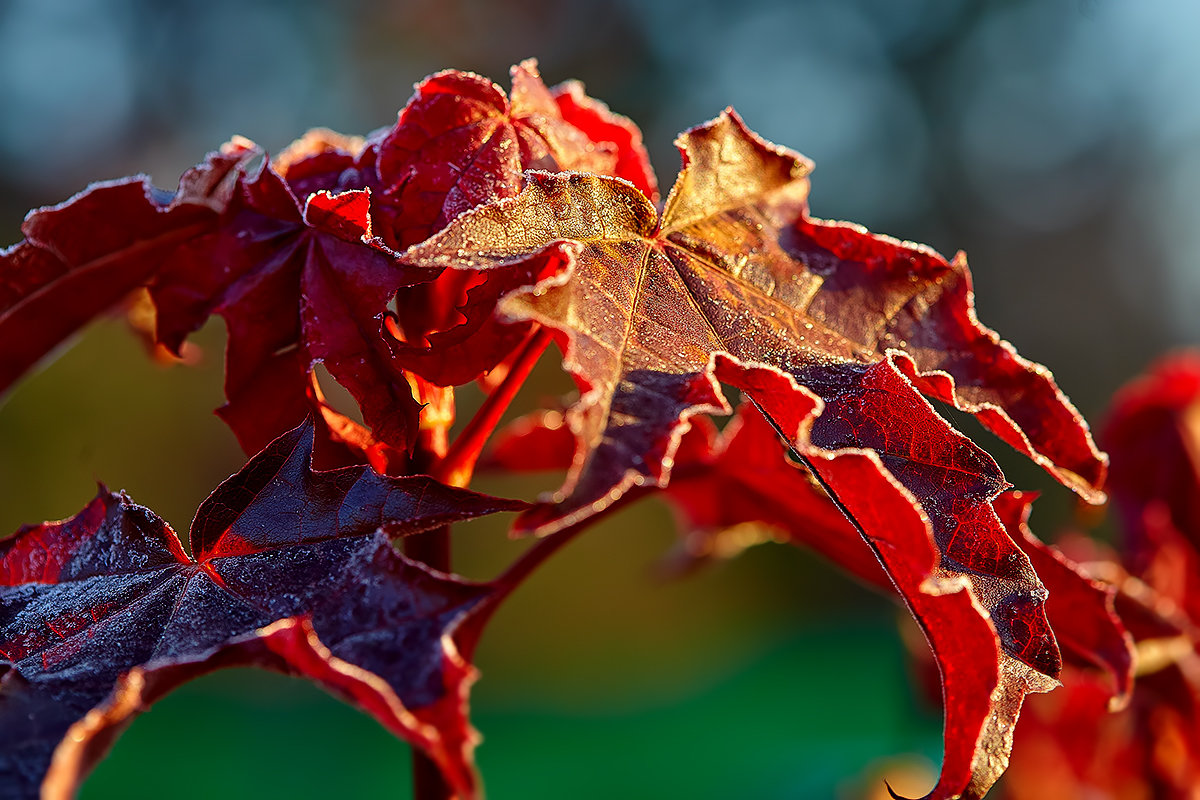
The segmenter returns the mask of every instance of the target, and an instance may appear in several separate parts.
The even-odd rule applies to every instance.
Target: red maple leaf
[[[570,270],[503,298],[499,309],[511,319],[536,321],[556,331],[582,395],[566,418],[580,445],[566,484],[554,500],[522,516],[521,527],[543,534],[575,524],[608,507],[633,487],[667,483],[681,437],[694,414],[729,412],[718,381],[741,388],[796,450],[859,529],[928,633],[942,663],[961,666],[943,672],[947,704],[947,755],[935,797],[981,796],[1001,772],[1010,729],[1025,691],[1051,689],[1060,667],[1059,653],[1044,614],[1045,589],[991,506],[1008,484],[990,457],[942,420],[920,393],[956,404],[1090,499],[1099,499],[1105,464],[1081,419],[1044,370],[1022,359],[974,318],[965,261],[948,262],[928,249],[873,235],[853,226],[820,222],[807,217],[808,161],[753,136],[732,112],[681,136],[684,167],[660,217],[641,193],[624,182],[592,175],[532,173],[522,194],[469,212],[404,256],[408,264],[501,270],[553,256],[569,263]]]
[[[104,490],[72,519],[26,527],[0,545],[0,772],[6,796],[67,796],[135,714],[184,680],[219,667],[252,664],[305,676],[366,710],[390,730],[427,753],[456,791],[473,798],[477,788],[471,753],[477,738],[466,719],[466,694],[475,672],[468,662],[481,623],[464,624],[489,609],[504,591],[431,571],[395,552],[389,538],[525,505],[447,487],[425,476],[388,478],[360,466],[318,473],[310,468],[313,428],[307,425],[282,436],[219,487],[198,509],[189,534],[191,557],[165,522],[124,495]]]
[[[940,670],[945,717],[945,750],[941,775],[929,798],[982,798],[1005,769],[1013,731],[1025,694],[1053,689],[1062,664],[1046,606],[1047,592],[998,512],[1005,510],[997,494],[999,473],[989,458],[939,418],[922,418],[923,402],[889,361],[837,375],[841,388],[832,401],[823,402],[779,370],[764,366],[745,366],[718,355],[716,377],[741,387],[782,431],[798,431],[787,437],[796,452],[858,529],[926,635]],[[1080,626],[1073,614],[1108,627],[1090,637],[1087,629],[1074,638],[1091,647],[1083,652],[1106,666],[1114,658],[1110,672],[1127,687],[1131,660],[1108,597],[1092,587],[1080,587],[1077,595],[1091,590],[1091,606],[1067,612],[1061,619],[1073,635]],[[1084,581],[1071,572],[1050,574],[1056,583],[1071,587]],[[922,441],[913,443],[918,420]]]
[[[21,228],[26,239],[0,253],[0,385],[1,394],[34,364],[87,322],[122,300],[130,292],[145,283],[185,243],[212,230],[229,201],[244,162],[255,154],[251,144],[237,139],[182,176],[176,193],[157,191],[144,176],[94,184],[61,205],[31,211]]]

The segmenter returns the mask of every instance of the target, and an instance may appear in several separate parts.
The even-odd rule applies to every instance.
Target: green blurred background
[[[847,0],[710,2],[413,0],[393,3],[107,0],[0,0],[0,243],[15,242],[26,209],[63,200],[91,181],[145,171],[162,187],[235,132],[277,151],[312,125],[358,134],[391,123],[421,76],[445,67],[472,69],[505,84],[509,64],[536,55],[548,83],[572,78],[641,125],[665,190],[678,164],[673,135],[733,104],[759,133],[815,159],[813,212],[972,256],[981,319],[1047,366],[1089,419],[1099,420],[1113,390],[1162,349],[1195,341],[1200,331],[1200,224],[1200,6],[1185,0],[1010,0]],[[892,605],[849,582],[808,554],[772,544],[681,581],[663,581],[653,570],[674,537],[667,509],[649,501],[607,520],[548,563],[498,616],[477,654],[484,677],[473,694],[476,723],[486,737],[479,757],[490,798],[610,797],[769,798],[858,797],[880,790],[883,765],[898,791],[923,792],[940,755],[938,714],[912,691]],[[155,509],[181,531],[206,493],[244,461],[235,441],[210,411],[221,403],[222,326],[213,322],[197,338],[201,360],[191,368],[156,366],[120,320],[105,320],[7,397],[0,408],[0,531],[77,512],[101,480]],[[84,789],[84,797],[408,796],[408,751],[365,717],[297,681],[246,671],[211,676],[182,689],[137,721]],[[500,520],[466,525],[457,535],[455,561],[471,577],[488,578],[518,551]],[[1072,500],[1039,473],[983,436],[1017,486],[1048,490],[1033,523],[1047,537],[1069,517]],[[565,391],[567,384],[545,363],[520,402],[527,407]],[[530,498],[557,477],[529,481],[491,477],[478,486]]]

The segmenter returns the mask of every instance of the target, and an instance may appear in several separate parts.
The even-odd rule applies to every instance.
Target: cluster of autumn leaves
[[[636,126],[570,84],[548,90],[529,61],[513,69],[511,94],[475,74],[450,71],[423,80],[393,127],[360,139],[314,130],[269,162],[249,141],[235,140],[185,174],[173,194],[135,178],[95,185],[64,204],[30,213],[21,242],[0,254],[0,388],[6,388],[87,321],[138,294],[145,334],[172,353],[214,313],[227,323],[224,418],[252,458],[196,511],[187,546],[153,512],[106,488],[74,519],[26,527],[0,544],[0,786],[14,797],[67,796],[138,710],[193,674],[245,662],[306,676],[360,706],[427,755],[451,791],[466,799],[480,794],[467,711],[471,652],[490,615],[530,570],[598,517],[648,494],[662,494],[678,509],[686,561],[725,557],[745,545],[745,523],[763,523],[785,540],[810,547],[906,604],[927,636],[945,700],[945,757],[932,798],[983,797],[1016,755],[1005,789],[1012,797],[1045,796],[1041,762],[1052,761],[1057,796],[1189,797],[1198,739],[1193,591],[1200,521],[1194,501],[1200,368],[1180,361],[1121,399],[1110,429],[1114,487],[1132,543],[1123,562],[1075,539],[1061,549],[1042,544],[1025,524],[1032,497],[1012,491],[990,456],[942,419],[927,397],[967,412],[1089,502],[1102,502],[1107,459],[1046,370],[1023,359],[974,317],[966,260],[807,215],[809,161],[754,135],[731,110],[679,137],[684,169],[663,203]],[[514,530],[543,538],[496,580],[476,584],[451,575],[436,548],[398,553],[392,540],[446,538],[451,522],[504,510],[519,511]],[[552,341],[580,394],[567,408],[542,410],[491,435],[529,370]],[[488,463],[510,470],[566,469],[566,483],[555,496],[533,504],[478,495],[464,489],[489,439]],[[454,386],[477,380],[488,396],[451,442]],[[318,363],[357,401],[363,424],[327,403],[313,374]],[[707,415],[736,412],[720,433]],[[735,412],[722,385],[744,398]]]

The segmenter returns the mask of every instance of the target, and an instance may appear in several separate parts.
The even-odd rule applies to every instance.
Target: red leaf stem
[[[452,486],[464,486],[468,484],[478,458],[485,444],[543,352],[553,338],[550,329],[539,326],[528,338],[501,382],[488,396],[481,407],[450,447],[433,472],[434,477]]]

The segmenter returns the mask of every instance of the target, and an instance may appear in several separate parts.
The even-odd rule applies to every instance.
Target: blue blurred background
[[[359,134],[391,123],[419,78],[445,67],[475,70],[505,85],[510,64],[535,55],[548,82],[582,78],[591,93],[641,124],[664,190],[678,167],[673,135],[732,104],[758,133],[814,158],[813,212],[972,257],[980,318],[1054,373],[1088,419],[1099,421],[1112,391],[1159,352],[1200,338],[1200,6],[1188,0],[797,0],[687,1],[418,0],[329,4],[290,1],[0,0],[0,244],[15,242],[26,209],[63,200],[93,180],[146,171],[163,187],[234,133],[277,151],[311,126]],[[651,502],[597,528],[544,568],[502,613],[481,648],[474,706],[486,741],[478,753],[491,797],[865,797],[880,790],[879,769],[902,791],[923,793],[939,756],[939,718],[910,688],[893,606],[843,579],[808,554],[770,545],[682,582],[658,581],[652,566],[673,541],[669,514]],[[17,388],[0,409],[0,531],[74,513],[92,496],[96,479],[126,490],[184,531],[197,502],[243,461],[232,437],[209,412],[219,404],[223,328],[214,322],[199,335],[203,356],[196,367],[163,368],[150,362],[119,320],[97,322],[65,355]],[[407,796],[408,753],[371,722],[299,682],[245,671],[198,681],[139,719],[85,788],[84,797]],[[464,573],[486,578],[517,551],[498,523],[464,528],[455,549]],[[1017,486],[1048,489],[1034,527],[1050,537],[1071,511],[1066,492],[987,441]],[[548,364],[523,399],[530,405],[567,387]],[[530,483],[496,478],[482,488],[533,496]]]

